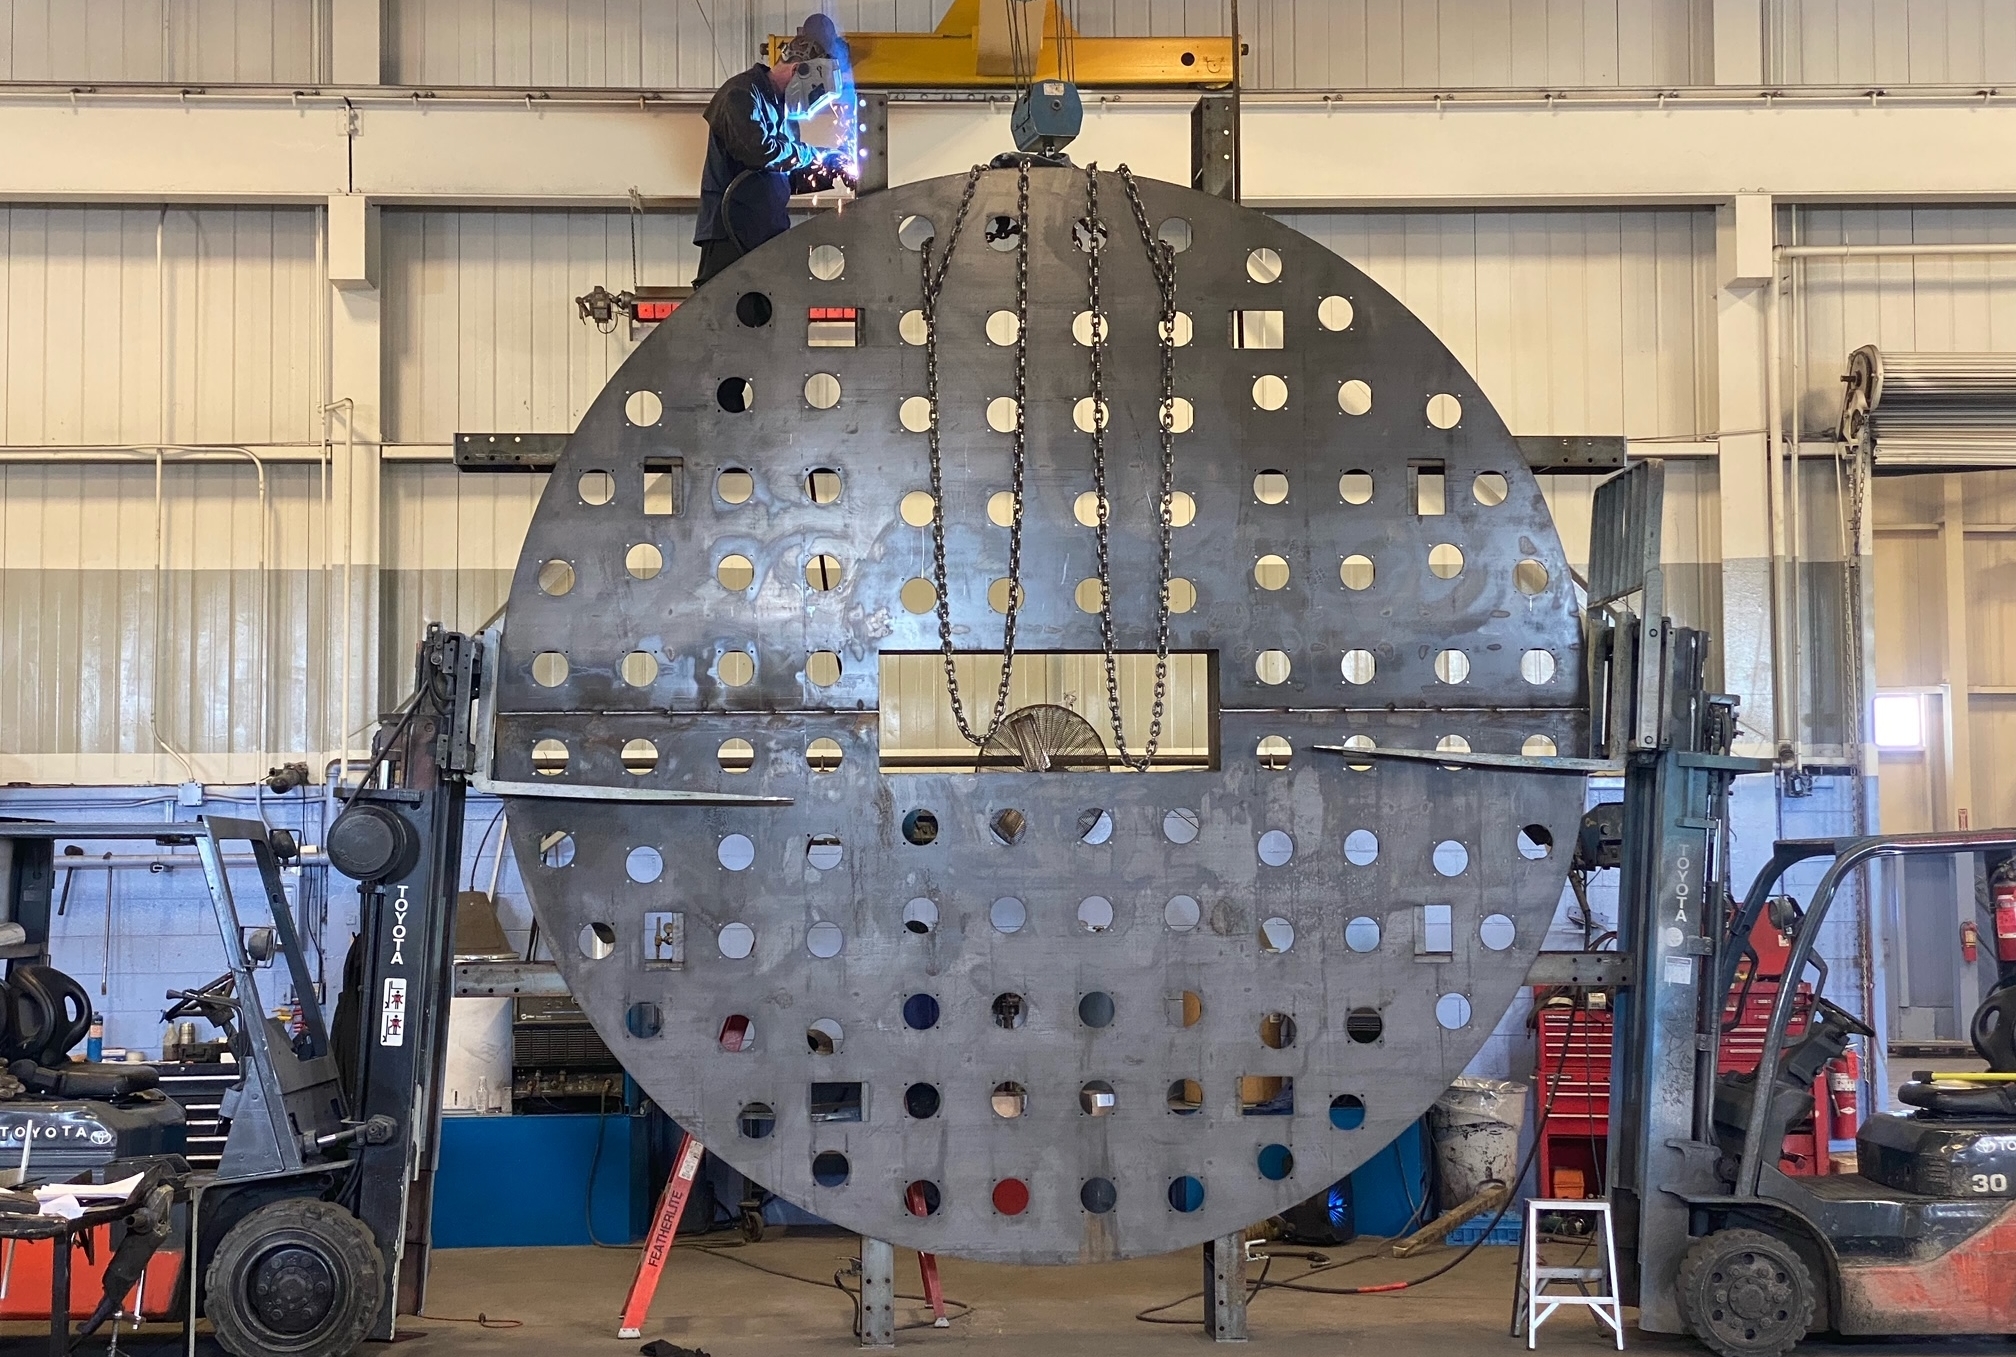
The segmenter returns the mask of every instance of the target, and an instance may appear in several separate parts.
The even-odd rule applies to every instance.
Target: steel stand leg
[[[864,1237],[861,1242],[861,1328],[860,1343],[863,1348],[891,1348],[895,1346],[893,1246],[888,1242]]]
[[[1204,1329],[1215,1342],[1247,1342],[1246,1304],[1247,1298],[1244,1231],[1219,1237],[1203,1245],[1204,1287]]]

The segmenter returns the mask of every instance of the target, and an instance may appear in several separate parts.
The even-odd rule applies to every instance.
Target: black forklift
[[[1815,1076],[1873,1029],[1826,995],[1827,970],[1815,946],[1834,904],[1859,869],[1880,858],[1929,854],[2010,855],[2016,829],[1783,841],[1740,898],[1730,881],[1732,784],[1739,775],[1774,771],[1774,761],[1734,755],[1736,701],[1704,686],[1706,637],[1664,619],[1657,562],[1660,482],[1656,463],[1640,463],[1597,489],[1590,573],[1591,690],[1597,694],[1592,744],[1624,782],[1624,802],[1592,811],[1582,834],[1620,868],[1618,952],[1552,959],[1556,969],[1616,977],[1609,1167],[1621,1291],[1647,1333],[1690,1333],[1723,1357],[1776,1357],[1817,1331],[1854,1336],[2016,1334],[2016,985],[1995,988],[1972,1027],[1990,1074],[1915,1078],[1899,1094],[1911,1110],[1861,1120],[1856,1172],[1795,1177],[1780,1166],[1788,1125],[1811,1109]],[[1730,1007],[1757,966],[1752,933],[1766,913],[1790,943],[1755,1070],[1717,1074]],[[1802,908],[1784,889],[1792,868],[1824,860],[1828,865]],[[1587,770],[1592,761],[1557,759],[1560,771]]]
[[[453,964],[452,935],[467,783],[475,768],[473,708],[484,678],[481,641],[431,625],[419,648],[412,699],[380,724],[371,761],[326,834],[329,865],[360,883],[359,932],[349,951],[333,1028],[326,1020],[286,896],[281,870],[299,851],[290,834],[257,821],[218,817],[167,825],[0,822],[0,873],[9,923],[22,924],[5,986],[24,1011],[48,1010],[39,1067],[14,1097],[0,1097],[0,1124],[32,1144],[84,1126],[71,1155],[41,1155],[29,1184],[149,1159],[158,1180],[166,1162],[176,1205],[169,1228],[120,1231],[104,1295],[85,1333],[113,1314],[159,1248],[185,1250],[188,1350],[193,1354],[199,1313],[232,1357],[348,1357],[363,1341],[395,1338],[397,1314],[419,1312],[424,1302]],[[55,840],[147,840],[196,848],[214,906],[229,969],[196,990],[171,992],[165,1021],[202,1017],[222,1030],[241,1075],[220,1108],[228,1129],[216,1172],[190,1172],[181,1160],[181,1111],[159,1095],[149,1066],[101,1066],[68,1059],[90,1015],[81,987],[46,964]],[[265,1011],[256,972],[284,963],[299,1012],[291,1024]],[[242,920],[230,869],[251,859],[271,922]],[[53,1300],[52,1334],[68,1332],[62,1295]]]

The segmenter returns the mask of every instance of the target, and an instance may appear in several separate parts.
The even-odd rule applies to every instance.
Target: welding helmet
[[[839,85],[838,63],[830,58],[821,57],[798,61],[792,69],[789,81],[784,92],[785,116],[792,120],[806,120],[818,114],[837,97]]]
[[[849,53],[837,27],[828,15],[814,14],[807,18],[798,31],[780,52],[780,60],[793,68],[784,96],[786,116],[793,120],[804,120],[815,116],[840,95]]]

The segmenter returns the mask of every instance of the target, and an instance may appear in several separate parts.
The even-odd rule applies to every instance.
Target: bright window
[[[1916,693],[1893,693],[1877,695],[1874,702],[1874,739],[1878,748],[1888,750],[1915,750],[1924,748],[1924,706],[1922,696]]]

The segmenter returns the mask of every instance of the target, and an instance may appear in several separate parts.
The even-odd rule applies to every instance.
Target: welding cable
[[[597,1131],[589,1168],[583,1204],[585,1229],[591,1244],[597,1248],[626,1251],[639,1246],[627,1244],[612,1244],[604,1242],[596,1236],[593,1220],[594,1189],[604,1148],[608,1118],[607,1108],[608,1096],[606,1087],[598,1096]]]
[[[1449,1273],[1475,1253],[1484,1243],[1512,1205],[1518,1186],[1532,1169],[1555,1099],[1566,1061],[1552,1072],[1532,1144],[1514,1176],[1511,1193],[1472,1243],[1453,1259],[1420,1277],[1357,1287],[1325,1287],[1311,1284],[1305,1279],[1314,1273],[1342,1268],[1383,1256],[1377,1252],[1368,1252],[1336,1263],[1313,1267],[1298,1280],[1270,1280],[1271,1254],[1263,1265],[1260,1277],[1246,1288],[1248,1304],[1263,1291],[1277,1289],[1324,1295],[1350,1296],[1394,1293],[1422,1286]],[[1166,1317],[1161,1313],[1205,1294],[1199,1290],[1176,1300],[1138,1312],[1135,1318],[1141,1322],[1190,1325],[1200,1321]],[[1564,1039],[1572,1039],[1582,1008],[1579,1002],[1571,1011]]]
[[[824,1290],[830,1285],[848,1296],[854,1308],[853,1336],[858,1339],[861,1333],[861,1304],[859,1290],[845,1286],[844,1278],[851,1274],[848,1266],[836,1270],[830,1282],[774,1268],[738,1255],[730,1250],[746,1247],[739,1243],[723,1245],[696,1243],[690,1246],[700,1253],[718,1257],[775,1277],[796,1282]],[[943,1302],[949,1309],[956,1308],[957,1313],[948,1314],[948,1319],[961,1319],[971,1314],[975,1307],[969,1303],[945,1295]],[[934,1320],[921,1320],[897,1326],[897,1331],[935,1327]],[[894,1299],[928,1303],[928,1296],[897,1292]],[[853,1271],[858,1274],[859,1262],[858,1258],[851,1260]]]
[[[1518,1186],[1532,1169],[1548,1122],[1566,1063],[1565,1059],[1551,1074],[1546,1097],[1542,1104],[1533,1142],[1515,1174],[1506,1199],[1472,1242],[1454,1259],[1417,1278],[1350,1288],[1332,1288],[1309,1285],[1299,1281],[1262,1282],[1255,1290],[1267,1287],[1331,1295],[1365,1295],[1391,1293],[1419,1287],[1448,1273],[1465,1261],[1482,1246],[1513,1204]],[[1564,1037],[1564,1047],[1573,1037],[1583,1007],[1578,1003],[1571,1011]]]
[[[511,1318],[494,1318],[480,1312],[472,1317],[435,1315],[423,1313],[416,1314],[414,1318],[434,1322],[445,1322],[476,1325],[479,1329],[492,1330],[504,1330],[520,1328],[524,1326],[525,1321]]]
[[[508,810],[508,804],[501,804],[486,826],[476,845],[470,861],[468,885],[467,889],[473,891],[483,852],[491,834],[495,831]],[[500,839],[498,851],[500,860],[506,848],[505,842]]]

